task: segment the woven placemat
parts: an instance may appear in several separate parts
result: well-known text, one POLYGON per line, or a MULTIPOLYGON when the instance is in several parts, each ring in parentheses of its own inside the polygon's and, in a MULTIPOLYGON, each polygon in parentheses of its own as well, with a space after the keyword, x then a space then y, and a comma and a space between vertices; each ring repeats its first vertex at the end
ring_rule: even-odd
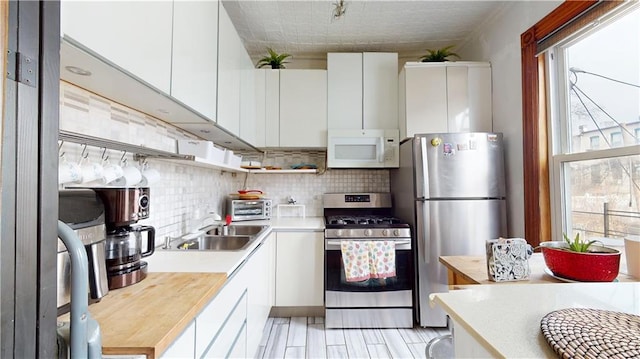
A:
POLYGON ((631 314, 618 312, 585 308, 568 308, 549 313, 541 319, 541 330, 546 340, 556 353, 563 358, 640 358, 640 316, 631 314))

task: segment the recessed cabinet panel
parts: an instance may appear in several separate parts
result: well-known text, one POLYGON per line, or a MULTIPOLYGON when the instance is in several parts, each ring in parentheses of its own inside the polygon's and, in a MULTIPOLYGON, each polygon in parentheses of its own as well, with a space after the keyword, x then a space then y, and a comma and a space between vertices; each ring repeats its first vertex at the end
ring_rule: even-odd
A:
POLYGON ((398 62, 397 53, 327 53, 328 81, 328 129, 398 129, 398 62))
POLYGON ((324 237, 322 232, 278 232, 277 236, 276 253, 276 306, 324 306, 324 295, 323 291, 324 285, 324 265, 323 261, 324 251, 324 237))
POLYGON ((266 91, 265 96, 265 122, 266 130, 265 147, 280 147, 280 70, 266 70, 266 83, 265 87, 266 91))
POLYGON ((436 133, 447 132, 447 102, 446 67, 430 67, 417 69, 409 68, 406 69, 406 91, 404 91, 406 97, 405 104, 407 121, 406 122, 406 136, 401 133, 401 137, 410 137, 415 134, 424 133, 436 133))
POLYGON ((326 148, 327 144, 327 70, 282 70, 280 76, 280 147, 317 148, 326 148))
POLYGON ((491 68, 488 66, 474 66, 468 68, 468 88, 469 94, 474 94, 469 96, 470 132, 493 132, 492 119, 492 91, 491 68))
POLYGON ((479 62, 446 62, 442 63, 406 63, 399 77, 400 119, 399 117, 400 137, 405 138, 422 133, 457 132, 492 132, 492 122, 491 69, 489 63, 479 62))
POLYGON ((202 1, 198 2, 176 1, 174 5, 173 24, 173 51, 171 79, 171 95, 208 118, 215 121, 216 113, 217 65, 217 37, 218 1, 202 1))
POLYGON ((362 128, 363 112, 363 89, 362 53, 327 53, 328 99, 328 127, 332 129, 358 129, 362 128))
POLYGON ((275 240, 276 234, 272 233, 252 255, 250 259, 242 270, 247 272, 249 277, 248 286, 249 294, 247 300, 247 341, 246 339, 247 354, 252 358, 258 348, 263 335, 264 326, 268 318, 272 306, 275 300, 275 240))
POLYGON ((256 102, 255 91, 256 80, 255 79, 255 73, 251 59, 246 51, 242 51, 241 57, 240 88, 240 130, 239 135, 243 140, 252 144, 255 144, 257 136, 256 102))
POLYGON ((469 120, 469 96, 467 75, 468 71, 466 67, 457 67, 447 67, 447 81, 446 79, 447 88, 446 92, 447 98, 447 130, 450 132, 469 132, 470 125, 469 120))
POLYGON ((61 32, 75 40, 153 86, 165 93, 170 94, 172 25, 173 3, 168 1, 62 1, 61 6, 61 32))
POLYGON ((398 57, 397 53, 363 53, 363 119, 364 129, 398 129, 398 57))
POLYGON ((240 46, 244 50, 242 43, 232 22, 221 2, 219 7, 218 48, 218 91, 217 124, 236 135, 240 133, 240 80, 241 57, 240 46))

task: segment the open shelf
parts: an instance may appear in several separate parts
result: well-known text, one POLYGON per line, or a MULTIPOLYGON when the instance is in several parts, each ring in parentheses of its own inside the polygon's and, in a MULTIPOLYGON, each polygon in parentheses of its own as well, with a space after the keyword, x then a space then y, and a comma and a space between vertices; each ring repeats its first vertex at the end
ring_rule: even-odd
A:
POLYGON ((302 173, 306 173, 310 174, 313 173, 317 173, 317 169, 285 169, 277 170, 257 169, 252 169, 248 170, 249 173, 264 174, 291 174, 296 173, 298 174, 302 173))
POLYGON ((203 168, 216 169, 224 171, 245 173, 250 171, 237 167, 233 167, 220 163, 211 163, 202 158, 196 157, 192 155, 187 155, 153 149, 142 146, 138 146, 125 143, 91 136, 62 130, 59 133, 59 139, 65 141, 95 147, 124 151, 133 154, 135 158, 156 158, 178 163, 186 164, 203 168))

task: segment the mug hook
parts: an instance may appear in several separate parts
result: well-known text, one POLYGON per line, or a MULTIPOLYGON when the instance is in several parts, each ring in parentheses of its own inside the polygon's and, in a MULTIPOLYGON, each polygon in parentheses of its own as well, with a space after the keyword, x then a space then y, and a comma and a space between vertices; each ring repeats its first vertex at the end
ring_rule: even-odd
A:
POLYGON ((87 144, 83 144, 82 146, 83 146, 81 154, 81 158, 85 158, 86 159, 88 157, 87 144))

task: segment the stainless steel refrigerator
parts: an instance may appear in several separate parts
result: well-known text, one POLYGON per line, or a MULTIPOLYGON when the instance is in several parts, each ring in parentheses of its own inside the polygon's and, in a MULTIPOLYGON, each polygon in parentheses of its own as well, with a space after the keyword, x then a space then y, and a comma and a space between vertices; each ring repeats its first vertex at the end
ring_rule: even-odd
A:
POLYGON ((447 269, 439 261, 439 256, 468 255, 485 255, 485 240, 507 235, 505 192, 505 178, 502 133, 441 133, 437 134, 422 134, 406 140, 400 144, 400 167, 390 171, 390 182, 396 216, 410 223, 415 243, 416 282, 414 298, 416 321, 422 327, 443 327, 447 325, 446 315, 442 309, 429 307, 429 294, 448 291, 447 269))

